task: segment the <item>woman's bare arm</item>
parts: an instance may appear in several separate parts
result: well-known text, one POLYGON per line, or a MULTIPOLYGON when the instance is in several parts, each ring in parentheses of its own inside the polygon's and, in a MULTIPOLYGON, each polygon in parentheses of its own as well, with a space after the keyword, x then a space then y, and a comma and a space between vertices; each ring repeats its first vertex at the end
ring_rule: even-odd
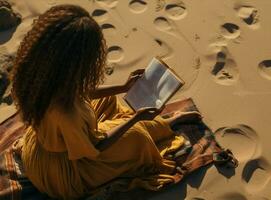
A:
POLYGON ((139 121, 137 115, 135 115, 127 121, 122 124, 118 126, 117 126, 106 133, 107 134, 107 138, 103 140, 96 145, 96 148, 101 151, 105 150, 118 140, 124 133, 136 123, 139 121))
POLYGON ((102 86, 91 92, 90 97, 90 99, 96 99, 105 97, 110 96, 116 95, 122 93, 126 93, 133 85, 143 74, 144 73, 144 69, 138 69, 130 74, 126 82, 122 85, 104 86, 102 86))

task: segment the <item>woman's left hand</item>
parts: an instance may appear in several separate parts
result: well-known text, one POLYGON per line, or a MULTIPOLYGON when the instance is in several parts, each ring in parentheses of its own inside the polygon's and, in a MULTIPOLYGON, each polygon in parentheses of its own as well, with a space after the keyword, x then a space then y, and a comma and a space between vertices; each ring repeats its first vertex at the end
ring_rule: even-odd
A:
POLYGON ((130 74, 128 78, 128 79, 124 85, 124 89, 126 93, 134 84, 141 76, 142 78, 143 72, 144 74, 145 69, 138 69, 131 73, 130 74))

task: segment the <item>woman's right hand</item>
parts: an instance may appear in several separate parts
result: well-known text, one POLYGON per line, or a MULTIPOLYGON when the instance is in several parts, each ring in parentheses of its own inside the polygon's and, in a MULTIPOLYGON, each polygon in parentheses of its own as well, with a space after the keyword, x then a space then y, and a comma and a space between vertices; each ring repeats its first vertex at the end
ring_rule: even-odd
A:
POLYGON ((147 108, 142 108, 137 111, 136 114, 136 118, 139 120, 153 120, 156 116, 160 114, 164 108, 165 107, 163 107, 159 109, 152 107, 145 107, 147 108))

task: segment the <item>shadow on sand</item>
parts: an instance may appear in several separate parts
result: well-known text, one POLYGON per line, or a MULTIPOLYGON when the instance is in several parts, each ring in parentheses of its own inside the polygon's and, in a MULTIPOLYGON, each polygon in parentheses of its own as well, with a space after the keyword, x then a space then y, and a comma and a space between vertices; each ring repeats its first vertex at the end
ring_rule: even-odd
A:
MULTIPOLYGON (((221 166, 217 166, 210 164, 208 165, 203 167, 188 175, 188 176, 181 180, 181 182, 175 185, 173 185, 169 186, 162 190, 158 192, 151 192, 137 189, 137 190, 130 191, 128 196, 126 193, 122 193, 116 194, 113 196, 112 200, 161 200, 165 199, 176 200, 185 200, 187 196, 187 187, 188 185, 193 188, 198 189, 201 185, 206 174, 208 169, 212 167, 212 166, 216 167, 217 171, 222 175, 228 179, 235 175, 235 169, 233 168, 229 168, 221 166)), ((199 199, 201 198, 197 198, 195 199, 199 199)))

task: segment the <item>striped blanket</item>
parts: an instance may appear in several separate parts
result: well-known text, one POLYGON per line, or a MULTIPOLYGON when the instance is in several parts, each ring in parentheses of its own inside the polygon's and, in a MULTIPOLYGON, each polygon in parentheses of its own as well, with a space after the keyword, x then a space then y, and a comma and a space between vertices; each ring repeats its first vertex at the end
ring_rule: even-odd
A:
MULTIPOLYGON (((17 139, 23 135, 24 126, 22 122, 20 122, 18 114, 15 114, 0 124, 0 200, 11 199, 17 200, 22 199, 49 199, 45 194, 41 194, 24 175, 23 167, 20 158, 11 150, 12 143, 17 139)), ((191 145, 189 149, 184 149, 177 158, 180 173, 176 177, 175 183, 179 182, 186 176, 195 170, 212 163, 219 164, 227 164, 232 167, 237 167, 237 161, 229 150, 225 150, 216 142, 213 134, 209 128, 202 122, 195 124, 184 124, 174 127, 175 133, 182 135, 188 139, 191 145)), ((117 179, 111 182, 99 189, 95 196, 85 197, 89 200, 100 199, 116 199, 116 188, 120 185, 126 183, 130 180, 121 179, 117 179)), ((174 103, 168 104, 162 113, 163 117, 168 117, 175 111, 198 111, 192 99, 185 99, 187 100, 178 101, 174 103)), ((144 191, 141 192, 139 199, 143 199, 144 191)), ((118 195, 117 199, 126 199, 119 196, 118 195)))

